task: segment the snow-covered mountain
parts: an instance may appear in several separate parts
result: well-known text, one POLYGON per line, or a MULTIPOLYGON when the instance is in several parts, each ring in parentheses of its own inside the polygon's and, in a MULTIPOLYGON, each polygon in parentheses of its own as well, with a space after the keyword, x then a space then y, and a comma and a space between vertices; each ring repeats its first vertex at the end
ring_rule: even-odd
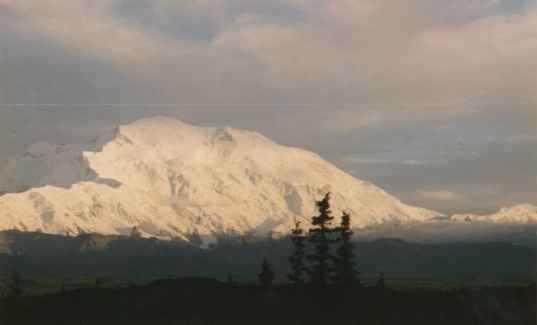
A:
POLYGON ((501 208, 498 212, 488 215, 464 214, 458 214, 451 216, 451 221, 464 222, 484 222, 497 223, 514 224, 537 223, 537 207, 529 204, 520 204, 515 206, 501 208))
POLYGON ((352 177, 311 152, 276 144, 258 133, 229 128, 213 128, 192 126, 171 118, 159 117, 140 120, 117 128, 111 140, 97 150, 81 152, 68 147, 40 143, 30 147, 25 154, 12 160, 0 174, 0 191, 8 193, 0 197, 0 229, 14 229, 64 234, 77 234, 83 232, 95 232, 105 234, 126 234, 135 226, 144 236, 187 238, 193 234, 210 237, 225 232, 286 232, 295 219, 308 219, 315 212, 314 203, 330 190, 335 216, 346 210, 352 214, 354 226, 359 227, 386 221, 406 222, 427 220, 437 216, 436 212, 406 205, 376 186, 352 177))

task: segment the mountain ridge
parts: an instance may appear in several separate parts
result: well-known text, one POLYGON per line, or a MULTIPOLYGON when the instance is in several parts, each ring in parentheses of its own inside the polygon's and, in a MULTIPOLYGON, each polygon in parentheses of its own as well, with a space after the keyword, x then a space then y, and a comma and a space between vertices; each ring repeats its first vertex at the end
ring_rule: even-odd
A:
POLYGON ((259 133, 226 127, 197 127, 169 117, 155 117, 139 120, 116 128, 110 140, 95 139, 104 144, 93 151, 78 151, 66 146, 57 146, 41 143, 31 147, 0 173, 0 191, 9 192, 0 197, 0 210, 4 212, 0 229, 38 230, 49 233, 70 234, 93 232, 108 234, 126 234, 135 226, 146 236, 183 239, 194 233, 208 238, 220 233, 269 232, 286 233, 295 220, 307 220, 315 211, 314 201, 332 191, 334 211, 337 217, 344 209, 352 213, 355 227, 393 221, 397 222, 426 221, 440 214, 433 211, 409 206, 372 184, 355 178, 339 169, 316 154, 299 148, 288 147, 275 143, 259 133))
POLYGON ((516 224, 533 223, 537 223, 537 206, 525 203, 501 208, 496 213, 482 215, 478 214, 454 214, 450 219, 457 222, 478 222, 501 223, 512 223, 516 224))

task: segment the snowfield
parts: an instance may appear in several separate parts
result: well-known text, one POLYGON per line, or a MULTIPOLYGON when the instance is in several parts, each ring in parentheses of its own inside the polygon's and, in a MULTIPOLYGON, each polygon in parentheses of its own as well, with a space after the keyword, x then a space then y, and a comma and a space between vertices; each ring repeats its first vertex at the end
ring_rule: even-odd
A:
MULTIPOLYGON (((30 147, 25 154, 11 160, 0 173, 0 192, 6 193, 0 197, 0 230, 11 229, 73 235, 82 233, 127 234, 135 227, 145 236, 188 239, 194 234, 209 239, 223 233, 241 234, 249 232, 264 236, 268 233, 286 234, 296 220, 304 220, 304 226, 309 223, 310 216, 316 213, 314 202, 328 192, 332 192, 333 212, 337 218, 344 209, 352 214, 353 227, 363 227, 387 222, 404 223, 426 221, 439 217, 440 213, 407 205, 370 183, 354 178, 312 152, 276 144, 259 133, 229 128, 212 128, 191 126, 173 118, 157 117, 140 120, 117 128, 110 141, 92 151, 81 152, 69 147, 38 143, 30 147)), ((537 221, 536 210, 534 206, 526 219, 537 221)), ((453 220, 467 219, 466 216, 455 216, 453 220)), ((504 220, 495 216, 494 221, 504 220)))

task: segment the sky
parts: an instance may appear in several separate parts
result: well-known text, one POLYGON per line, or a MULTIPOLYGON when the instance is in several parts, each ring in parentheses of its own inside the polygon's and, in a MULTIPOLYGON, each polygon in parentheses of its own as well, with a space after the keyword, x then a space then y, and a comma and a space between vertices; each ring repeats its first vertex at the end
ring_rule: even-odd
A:
POLYGON ((268 0, 88 0, 0 0, 0 162, 22 151, 35 140, 80 145, 115 126, 146 116, 169 115, 197 125, 227 125, 259 131, 280 143, 313 150, 356 177, 373 182, 408 203, 450 214, 458 212, 490 213, 504 206, 527 202, 537 205, 537 28, 537 2, 530 0, 268 0))

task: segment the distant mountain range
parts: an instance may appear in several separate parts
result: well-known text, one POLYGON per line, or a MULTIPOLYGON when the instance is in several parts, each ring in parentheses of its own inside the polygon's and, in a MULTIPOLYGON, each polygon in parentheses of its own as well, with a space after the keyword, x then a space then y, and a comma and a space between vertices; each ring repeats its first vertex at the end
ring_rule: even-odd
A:
POLYGON ((505 223, 517 224, 526 223, 537 223, 537 207, 529 204, 521 204, 510 207, 501 208, 498 212, 488 215, 464 214, 458 214, 451 216, 451 220, 455 221, 474 222, 482 222, 505 223))
MULTIPOLYGON (((87 145, 88 151, 81 151, 68 146, 39 143, 30 146, 24 154, 10 160, 0 172, 0 204, 0 230, 13 229, 72 235, 83 233, 128 234, 134 229, 144 237, 173 238, 188 240, 194 236, 210 240, 222 233, 251 233, 265 235, 269 233, 286 233, 296 220, 303 220, 306 227, 310 216, 316 212, 314 202, 328 192, 332 193, 333 211, 337 218, 344 209, 352 214, 354 228, 389 222, 402 223, 427 221, 440 217, 439 213, 421 208, 409 206, 372 184, 358 179, 340 170, 314 153, 277 144, 258 133, 230 128, 196 127, 171 118, 157 117, 140 120, 117 128, 112 136, 100 138, 87 145)), ((537 207, 521 206, 498 212, 503 217, 463 215, 452 216, 456 221, 537 222, 537 207)))

